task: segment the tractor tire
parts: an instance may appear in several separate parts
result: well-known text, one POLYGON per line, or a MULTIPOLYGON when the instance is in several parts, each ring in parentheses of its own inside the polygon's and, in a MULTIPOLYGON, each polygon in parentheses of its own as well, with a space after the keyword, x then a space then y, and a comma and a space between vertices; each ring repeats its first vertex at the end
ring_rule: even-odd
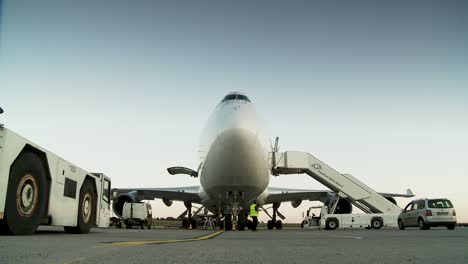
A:
MULTIPOLYGON (((84 181, 82 186, 80 190, 79 202, 78 207, 78 212, 77 227, 68 227, 64 230, 67 232, 77 234, 84 234, 89 233, 90 229, 95 225, 96 219, 96 214, 97 196, 94 190, 92 181, 88 179, 84 181)), ((131 228, 131 225, 127 225, 127 229, 131 228)))
POLYGON ((5 212, 4 217, 1 221, 0 227, 1 233, 12 235, 29 235, 33 234, 39 225, 45 213, 48 196, 48 186, 46 176, 46 170, 39 156, 31 152, 23 152, 17 159, 11 167, 8 184, 5 207, 5 212))

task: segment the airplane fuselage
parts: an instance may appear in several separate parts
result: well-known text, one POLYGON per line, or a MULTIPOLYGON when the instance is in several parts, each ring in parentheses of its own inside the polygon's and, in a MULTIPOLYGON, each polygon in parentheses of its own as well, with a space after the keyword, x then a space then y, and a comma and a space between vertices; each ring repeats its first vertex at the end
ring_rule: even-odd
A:
POLYGON ((261 123, 257 116, 254 106, 249 100, 233 99, 224 100, 218 105, 209 119, 202 135, 200 150, 201 165, 199 172, 201 185, 207 197, 202 204, 212 211, 219 209, 224 211, 228 210, 232 203, 232 199, 229 195, 237 195, 236 200, 240 206, 246 208, 250 202, 256 199, 265 191, 270 179, 268 156, 267 141, 262 132, 261 123))

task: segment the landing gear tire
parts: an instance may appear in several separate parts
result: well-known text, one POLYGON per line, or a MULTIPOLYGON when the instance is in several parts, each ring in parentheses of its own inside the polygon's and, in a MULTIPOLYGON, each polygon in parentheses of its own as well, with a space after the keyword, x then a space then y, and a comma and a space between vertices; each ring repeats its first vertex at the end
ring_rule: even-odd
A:
POLYGON ((190 222, 192 226, 192 229, 196 229, 197 227, 197 221, 194 219, 193 218, 190 222))
POLYGON ((427 225, 421 217, 418 221, 418 226, 420 230, 426 230, 430 229, 430 226, 427 225))
POLYGON ((253 221, 252 220, 248 220, 246 225, 248 229, 252 229, 253 223, 253 221))
MULTIPOLYGON (((95 225, 96 219, 96 205, 97 201, 96 194, 93 187, 93 182, 90 180, 85 180, 81 188, 79 197, 77 226, 73 227, 65 228, 65 231, 69 233, 80 234, 84 234, 89 233, 90 229, 95 225)), ((128 224, 127 228, 131 228, 133 226, 128 224)))
POLYGON ((184 218, 182 221, 182 228, 188 229, 190 224, 188 220, 189 219, 184 218))
POLYGON ((403 223, 401 219, 399 219, 398 222, 398 226, 400 230, 404 230, 405 229, 405 225, 403 223))
POLYGON ((228 231, 232 230, 232 215, 230 214, 226 214, 225 217, 225 224, 224 226, 226 231, 228 231))
POLYGON ((333 218, 329 218, 331 219, 327 219, 325 226, 326 226, 325 229, 328 230, 335 230, 338 226, 339 228, 339 223, 337 219, 333 218))
POLYGON ((455 224, 451 224, 446 226, 448 230, 454 230, 455 228, 455 224))
POLYGON ((382 219, 378 218, 374 218, 376 219, 372 219, 371 222, 371 226, 372 228, 377 230, 380 229, 383 225, 383 223, 382 219))
POLYGON ((303 228, 304 228, 305 221, 302 221, 300 227, 303 228))
POLYGON ((275 223, 271 220, 270 219, 267 223, 267 226, 268 230, 272 230, 274 227, 275 223))
POLYGON ((222 219, 219 223, 219 229, 224 229, 224 222, 222 219))
POLYGON ((246 218, 245 213, 241 212, 238 216, 237 227, 239 231, 243 231, 245 230, 246 222, 246 218))
POLYGON ((13 235, 31 235, 38 227, 43 216, 47 201, 48 193, 48 189, 46 177, 46 171, 40 158, 35 154, 31 152, 23 152, 17 159, 12 166, 10 172, 7 191, 4 216, 0 223, 0 229, 2 233, 13 235))
POLYGON ((282 228, 282 222, 283 221, 280 220, 276 221, 276 228, 277 230, 281 230, 282 228))

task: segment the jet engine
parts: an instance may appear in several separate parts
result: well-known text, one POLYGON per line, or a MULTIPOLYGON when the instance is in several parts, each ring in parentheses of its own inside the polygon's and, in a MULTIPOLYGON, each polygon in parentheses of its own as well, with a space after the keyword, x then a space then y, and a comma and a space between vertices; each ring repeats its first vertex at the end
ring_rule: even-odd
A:
POLYGON ((338 204, 335 211, 335 214, 351 214, 352 212, 352 204, 348 201, 344 199, 340 199, 338 202, 338 204))
POLYGON ((123 209, 124 204, 128 202, 140 202, 140 199, 138 199, 136 193, 134 192, 130 192, 128 193, 124 193, 119 195, 115 201, 114 199, 113 206, 113 210, 115 214, 119 217, 123 216, 122 215, 123 209))
POLYGON ((397 203, 395 199, 396 198, 390 197, 385 197, 386 199, 395 205, 397 205, 397 203))
POLYGON ((170 207, 172 205, 173 201, 165 198, 162 199, 164 204, 168 207, 170 207))
MULTIPOLYGON (((352 203, 345 199, 340 199, 336 207, 334 214, 351 214, 352 212, 352 203)), ((330 208, 333 204, 336 199, 337 198, 330 198, 326 204, 330 208)))
POLYGON ((297 201, 292 201, 291 204, 293 208, 297 208, 302 202, 302 200, 295 200, 297 201))

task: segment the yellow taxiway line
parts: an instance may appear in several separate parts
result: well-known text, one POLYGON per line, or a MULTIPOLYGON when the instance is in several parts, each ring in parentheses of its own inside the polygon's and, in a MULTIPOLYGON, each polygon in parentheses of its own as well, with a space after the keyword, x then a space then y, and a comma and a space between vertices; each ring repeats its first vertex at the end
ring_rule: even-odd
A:
POLYGON ((222 230, 220 231, 212 232, 212 233, 202 236, 194 238, 183 239, 165 240, 156 240, 150 241, 152 240, 144 241, 128 241, 116 242, 112 242, 112 245, 117 246, 132 246, 136 245, 155 244, 178 243, 185 242, 201 241, 213 238, 225 232, 226 231, 222 230))

